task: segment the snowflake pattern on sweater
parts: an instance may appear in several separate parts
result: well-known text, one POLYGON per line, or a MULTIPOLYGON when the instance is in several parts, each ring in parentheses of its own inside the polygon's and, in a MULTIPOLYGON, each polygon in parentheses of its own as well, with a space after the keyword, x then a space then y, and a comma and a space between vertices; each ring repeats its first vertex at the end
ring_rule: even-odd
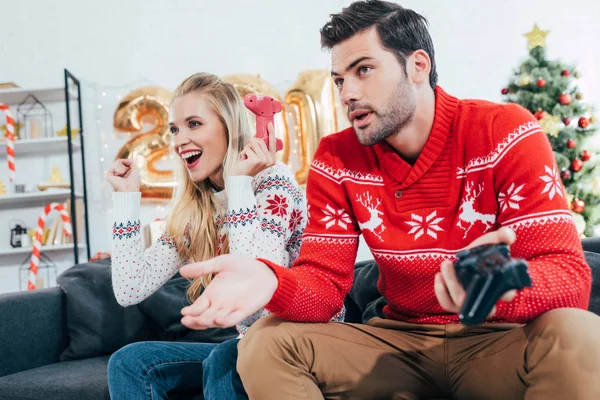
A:
POLYGON ((587 308, 591 289, 591 271, 585 261, 581 245, 566 199, 549 141, 536 119, 525 108, 512 104, 503 105, 477 100, 459 100, 437 87, 434 125, 424 148, 414 164, 407 163, 384 141, 371 146, 361 146, 352 128, 322 138, 314 157, 307 184, 309 218, 299 257, 291 268, 281 268, 273 262, 265 261, 276 273, 280 285, 266 309, 287 320, 318 322, 327 321, 339 308, 352 284, 359 235, 363 235, 380 270, 379 290, 388 301, 384 311, 386 318, 412 323, 437 324, 458 323, 458 316, 441 309, 434 292, 434 278, 444 260, 456 261, 455 255, 479 237, 502 226, 512 227, 516 234, 516 241, 511 247, 512 256, 528 260, 533 287, 521 290, 512 302, 499 302, 492 322, 526 323, 549 310, 561 307, 587 308))
MULTIPOLYGON (((224 191, 215 193, 224 212, 219 214, 216 219, 219 236, 219 251, 223 249, 224 239, 228 239, 230 253, 238 253, 263 258, 284 266, 289 266, 298 256, 303 231, 306 224, 306 203, 304 194, 288 167, 281 163, 259 173, 256 177, 236 176, 227 178, 224 191)), ((141 197, 139 193, 113 193, 114 217, 112 241, 112 283, 116 299, 123 306, 135 305, 147 298, 177 273, 184 262, 179 258, 174 241, 166 232, 146 250, 140 232, 140 205, 141 197)), ((242 333, 261 316, 268 314, 266 310, 260 310, 236 327, 242 333)))

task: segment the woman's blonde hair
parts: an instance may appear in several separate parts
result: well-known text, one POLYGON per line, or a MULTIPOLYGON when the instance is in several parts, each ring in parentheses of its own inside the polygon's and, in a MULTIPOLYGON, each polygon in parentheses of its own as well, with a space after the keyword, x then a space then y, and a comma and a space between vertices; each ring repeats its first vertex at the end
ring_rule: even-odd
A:
MULTIPOLYGON (((179 162, 175 172, 177 184, 174 191, 172 201, 172 209, 166 220, 165 230, 173 238, 180 258, 185 262, 197 262, 207 260, 217 256, 219 241, 216 223, 217 214, 227 212, 221 209, 208 178, 200 182, 195 182, 191 179, 183 160, 176 156, 179 162)), ((194 92, 201 92, 205 97, 225 128, 227 140, 227 150, 222 166, 225 179, 250 137, 249 115, 241 97, 232 85, 223 81, 213 74, 197 73, 184 80, 175 90, 173 99, 194 92)), ((205 286, 209 284, 212 276, 203 276, 193 280, 187 292, 190 301, 197 299, 205 286)), ((221 253, 229 253, 227 240, 222 246, 221 253)))

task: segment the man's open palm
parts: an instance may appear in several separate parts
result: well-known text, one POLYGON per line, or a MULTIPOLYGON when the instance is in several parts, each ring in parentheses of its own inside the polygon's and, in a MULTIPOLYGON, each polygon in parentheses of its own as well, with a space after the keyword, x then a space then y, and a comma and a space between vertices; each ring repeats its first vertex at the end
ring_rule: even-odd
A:
POLYGON ((185 265, 180 270, 181 276, 193 278, 208 274, 215 274, 212 281, 197 300, 191 305, 182 309, 182 324, 189 328, 198 330, 219 327, 223 328, 236 325, 266 305, 271 299, 278 285, 277 279, 273 271, 263 263, 249 256, 237 255, 223 255, 208 261, 185 265))

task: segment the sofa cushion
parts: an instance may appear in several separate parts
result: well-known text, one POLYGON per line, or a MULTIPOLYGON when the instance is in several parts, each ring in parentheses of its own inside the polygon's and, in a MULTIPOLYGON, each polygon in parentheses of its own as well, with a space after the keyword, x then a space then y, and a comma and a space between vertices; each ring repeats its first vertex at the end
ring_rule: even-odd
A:
POLYGON ((592 271, 592 292, 589 306, 589 310, 599 315, 600 315, 600 253, 590 252, 586 251, 585 254, 586 260, 592 271))
POLYGON ((147 316, 157 324, 159 328, 159 340, 178 341, 189 341, 215 343, 219 343, 237 337, 238 333, 235 327, 224 329, 218 328, 195 331, 188 328, 181 324, 181 309, 190 304, 186 294, 187 289, 189 285, 189 280, 177 274, 147 299, 141 302, 137 307, 141 312, 147 316))
POLYGON ((67 270, 58 277, 57 282, 66 295, 66 316, 70 342, 68 346, 59 357, 61 361, 92 357, 110 354, 125 345, 136 341, 147 340, 154 340, 158 338, 158 327, 145 315, 135 307, 123 307, 118 304, 113 293, 110 272, 110 259, 104 259, 99 261, 76 265, 67 270))
POLYGON ((70 339, 69 345, 61 355, 61 361, 109 354, 130 343, 147 340, 214 342, 218 343, 230 339, 235 338, 238 334, 235 328, 193 331, 181 324, 181 309, 189 304, 185 293, 190 282, 178 274, 167 282, 147 299, 135 306, 123 307, 117 303, 112 289, 110 259, 104 259, 99 261, 76 265, 59 276, 58 283, 65 293, 67 323, 70 339))
POLYGON ((600 237, 591 237, 587 238, 582 238, 581 243, 582 241, 582 246, 584 251, 592 252, 596 253, 600 253, 600 237))
POLYGON ((379 272, 377 264, 371 260, 357 263, 354 270, 354 279, 352 287, 345 298, 344 305, 346 309, 345 322, 354 323, 367 323, 368 320, 376 316, 384 318, 383 312, 383 308, 387 303, 386 299, 380 294, 377 287, 377 283, 379 276, 379 272))
MULTIPOLYGON (((0 378, 0 400, 71 400, 75 399, 94 400, 110 400, 109 390, 108 392, 107 367, 109 356, 103 356, 57 363, 6 376, 0 378)), ((181 390, 168 393, 168 400, 203 400, 203 391, 194 390, 181 390)))
POLYGON ((0 378, 0 387, 1 393, 0 397, 4 400, 71 400, 75 399, 98 400, 110 399, 108 392, 107 375, 106 370, 109 356, 105 356, 79 360, 56 363, 5 376, 0 378))

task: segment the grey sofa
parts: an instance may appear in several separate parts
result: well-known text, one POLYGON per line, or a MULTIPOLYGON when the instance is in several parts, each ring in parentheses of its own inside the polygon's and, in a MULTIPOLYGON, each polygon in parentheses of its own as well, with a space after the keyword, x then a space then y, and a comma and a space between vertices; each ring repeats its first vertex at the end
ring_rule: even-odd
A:
MULTIPOLYGON (((69 326, 77 319, 95 311, 83 307, 69 308, 70 296, 89 283, 89 288, 98 288, 106 299, 114 299, 109 286, 98 282, 98 276, 91 279, 86 275, 86 281, 63 282, 63 287, 0 295, 0 400, 17 400, 108 399, 106 365, 111 352, 130 342, 142 340, 180 340, 221 341, 233 336, 233 331, 217 330, 194 337, 195 332, 188 332, 174 321, 179 319, 179 315, 172 315, 170 321, 161 320, 155 315, 165 315, 165 310, 158 307, 157 303, 164 307, 166 298, 173 298, 164 294, 145 305, 155 313, 131 314, 139 311, 132 308, 111 312, 111 319, 107 320, 105 315, 94 319, 94 324, 100 318, 100 328, 95 328, 93 324, 82 327, 69 326), (130 314, 121 314, 115 321, 114 314, 125 311, 130 314), (108 325, 108 331, 94 332, 95 329, 103 329, 108 325), (96 348, 91 352, 86 346, 96 348), (119 339, 110 339, 120 335, 119 339)), ((385 300, 377 291, 375 284, 378 277, 377 265, 370 261, 357 263, 355 270, 355 284, 345 300, 347 322, 363 322, 381 313, 385 300)), ((582 240, 587 260, 593 270, 594 282, 590 311, 600 314, 600 238, 582 240)), ((172 399, 202 399, 201 393, 173 393, 172 399)), ((98 269, 104 275, 108 266, 91 263, 79 268, 80 272, 98 269)), ((96 293, 85 292, 80 294, 81 298, 104 297, 96 293)), ((111 308, 115 305, 100 304, 95 306, 111 308)), ((180 307, 179 303, 172 308, 180 307)))

